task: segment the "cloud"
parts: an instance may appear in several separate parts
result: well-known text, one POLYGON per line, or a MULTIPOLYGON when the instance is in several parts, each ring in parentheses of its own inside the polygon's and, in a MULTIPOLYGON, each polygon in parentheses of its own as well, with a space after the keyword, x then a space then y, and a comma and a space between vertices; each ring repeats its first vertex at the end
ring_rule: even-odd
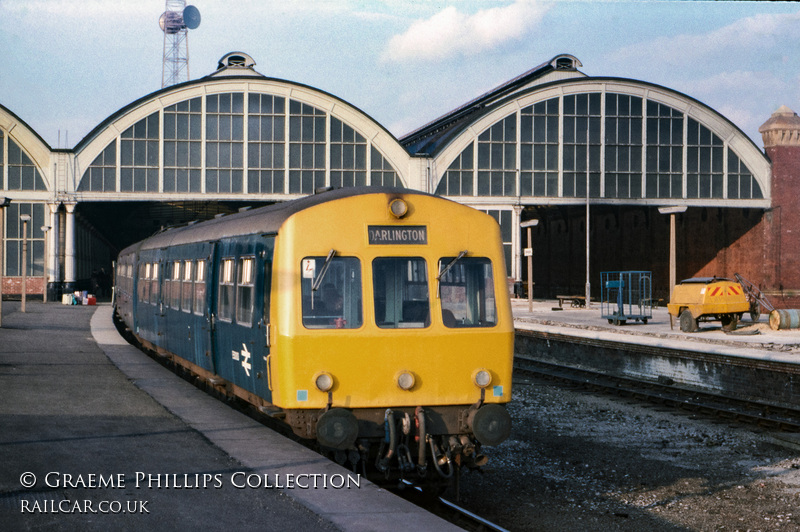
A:
POLYGON ((743 86, 747 88, 747 93, 784 92, 788 89, 787 83, 769 71, 749 71, 738 70, 734 71, 725 71, 714 73, 710 76, 681 82, 681 90, 700 98, 704 95, 731 94, 741 94, 743 86))
POLYGON ((520 38, 540 22, 550 7, 536 0, 515 0, 511 5, 485 9, 473 14, 463 13, 454 6, 448 6, 431 17, 415 21, 404 33, 393 36, 383 54, 383 61, 396 62, 414 59, 441 60, 460 55, 465 56, 483 53, 520 38))
POLYGON ((649 42, 641 42, 622 48, 613 55, 616 60, 629 65, 636 62, 681 66, 689 69, 699 67, 708 68, 712 61, 736 61, 737 57, 754 57, 753 50, 773 50, 782 43, 791 47, 796 47, 797 28, 800 23, 800 12, 789 14, 760 14, 740 19, 726 26, 701 34, 682 34, 666 37, 660 37, 649 42))

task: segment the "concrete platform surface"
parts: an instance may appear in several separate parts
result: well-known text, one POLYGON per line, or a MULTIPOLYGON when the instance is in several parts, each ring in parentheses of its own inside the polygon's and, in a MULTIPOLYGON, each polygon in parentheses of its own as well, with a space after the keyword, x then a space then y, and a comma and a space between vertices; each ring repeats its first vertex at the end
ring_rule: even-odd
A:
POLYGON ((594 302, 587 308, 575 308, 567 306, 558 311, 558 300, 534 300, 530 311, 528 301, 524 299, 512 299, 512 309, 516 328, 632 343, 710 353, 718 353, 733 356, 753 357, 800 364, 800 329, 772 330, 768 323, 768 315, 762 314, 758 322, 752 322, 748 314, 744 315, 736 330, 728 333, 722 331, 720 321, 701 322, 699 331, 692 333, 681 332, 676 319, 672 328, 666 307, 652 308, 652 316, 646 324, 630 320, 624 325, 609 324, 607 319, 602 317, 600 304, 594 302))
POLYGON ((28 302, 26 314, 19 313, 19 303, 4 302, 0 344, 0 518, 3 530, 182 530, 196 528, 227 528, 235 530, 457 530, 453 526, 264 427, 183 381, 122 340, 111 323, 111 306, 86 307, 28 302))

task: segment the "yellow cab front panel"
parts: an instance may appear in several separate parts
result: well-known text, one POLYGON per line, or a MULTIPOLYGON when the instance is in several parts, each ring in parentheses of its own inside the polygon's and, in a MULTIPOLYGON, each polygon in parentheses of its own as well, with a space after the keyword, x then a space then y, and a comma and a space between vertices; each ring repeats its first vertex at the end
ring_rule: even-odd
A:
POLYGON ((277 238, 273 262, 273 298, 271 304, 271 352, 268 371, 275 405, 284 408, 321 408, 328 405, 351 408, 474 404, 483 397, 486 403, 504 403, 510 401, 514 334, 499 227, 492 217, 457 203, 427 195, 375 193, 323 203, 294 214, 283 224, 277 238), (476 374, 482 370, 483 389, 475 384, 476 374), (487 386, 486 371, 492 379, 487 386))

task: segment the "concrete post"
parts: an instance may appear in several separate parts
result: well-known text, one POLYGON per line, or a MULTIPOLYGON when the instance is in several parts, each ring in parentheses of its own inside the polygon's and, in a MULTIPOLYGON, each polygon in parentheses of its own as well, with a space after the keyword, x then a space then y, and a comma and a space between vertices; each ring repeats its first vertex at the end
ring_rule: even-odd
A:
POLYGON ((46 223, 50 228, 47 235, 46 242, 46 249, 45 253, 47 260, 45 266, 45 294, 55 301, 58 297, 55 288, 56 284, 59 280, 57 275, 59 234, 59 230, 58 226, 59 218, 58 214, 59 204, 55 203, 47 203, 49 214, 46 223))
POLYGON ((75 248, 76 244, 76 237, 75 213, 76 203, 65 203, 66 214, 65 229, 65 249, 64 282, 64 290, 68 293, 75 290, 76 278, 76 252, 75 248))

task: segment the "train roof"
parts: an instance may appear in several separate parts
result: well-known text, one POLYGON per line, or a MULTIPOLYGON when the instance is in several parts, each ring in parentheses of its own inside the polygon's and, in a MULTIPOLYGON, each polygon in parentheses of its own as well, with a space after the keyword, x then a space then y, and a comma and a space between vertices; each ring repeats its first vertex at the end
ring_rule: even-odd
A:
POLYGON ((293 200, 231 214, 201 222, 194 222, 187 225, 168 228, 121 251, 120 256, 139 250, 155 249, 184 244, 213 241, 223 238, 251 234, 277 234, 280 228, 289 217, 296 213, 319 204, 355 196, 373 194, 411 194, 429 196, 433 195, 424 192, 398 187, 362 186, 335 189, 293 200))

